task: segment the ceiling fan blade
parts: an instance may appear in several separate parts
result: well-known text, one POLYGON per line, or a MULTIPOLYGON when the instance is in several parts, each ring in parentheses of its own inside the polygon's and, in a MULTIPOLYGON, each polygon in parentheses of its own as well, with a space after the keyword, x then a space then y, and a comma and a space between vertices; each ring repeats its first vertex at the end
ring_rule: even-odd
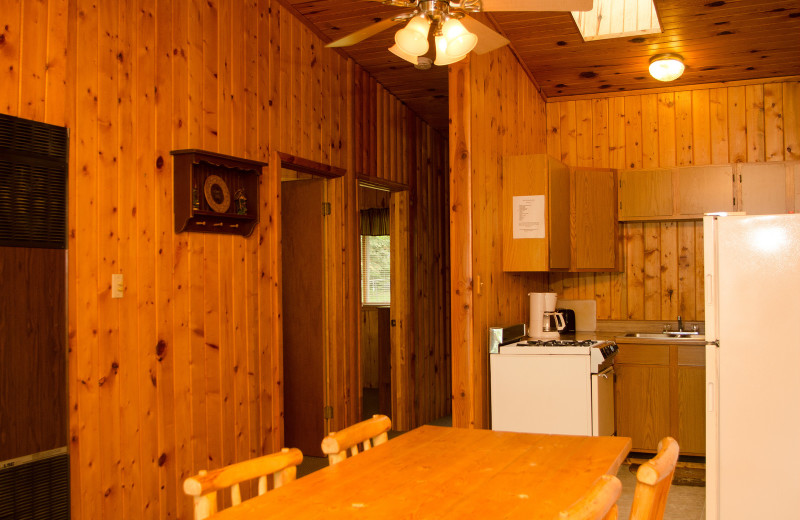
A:
POLYGON ((468 16, 461 19, 461 22, 467 30, 478 36, 478 42, 474 50, 477 54, 484 54, 497 49, 510 43, 510 41, 484 24, 468 16))
POLYGON ((482 0, 482 11, 486 12, 499 11, 587 11, 592 10, 593 0, 482 0))
POLYGON ((365 27, 326 45, 326 47, 344 47, 354 45, 391 27, 398 23, 401 20, 396 18, 387 18, 371 25, 365 27))

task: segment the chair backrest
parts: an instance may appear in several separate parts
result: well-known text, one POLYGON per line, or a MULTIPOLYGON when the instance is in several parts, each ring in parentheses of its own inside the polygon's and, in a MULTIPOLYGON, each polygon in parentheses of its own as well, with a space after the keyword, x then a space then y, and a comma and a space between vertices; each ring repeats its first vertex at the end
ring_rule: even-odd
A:
POLYGON ((329 464, 333 465, 345 459, 349 450, 351 455, 357 455, 359 446, 362 446, 364 451, 388 441, 388 432, 391 428, 391 421, 386 415, 375 415, 370 419, 360 422, 337 432, 332 432, 322 440, 322 451, 328 456, 329 464))
POLYGON ((669 491, 679 455, 679 447, 677 441, 670 437, 666 437, 659 442, 658 452, 654 458, 641 465, 637 472, 637 484, 635 490, 630 519, 635 520, 661 520, 663 516, 669 491))
POLYGON ((258 478, 258 495, 262 495, 267 492, 267 475, 273 475, 273 489, 296 479, 296 466, 302 462, 303 458, 301 451, 295 448, 284 448, 279 452, 208 471, 202 470, 195 476, 187 478, 184 482, 184 492, 194 498, 194 520, 202 520, 217 512, 217 491, 230 487, 232 505, 235 506, 241 503, 241 495, 239 483, 253 479, 258 478))
POLYGON ((582 497, 566 510, 560 512, 559 518, 563 520, 617 520, 617 502, 622 492, 622 483, 617 477, 610 475, 602 475, 582 497))

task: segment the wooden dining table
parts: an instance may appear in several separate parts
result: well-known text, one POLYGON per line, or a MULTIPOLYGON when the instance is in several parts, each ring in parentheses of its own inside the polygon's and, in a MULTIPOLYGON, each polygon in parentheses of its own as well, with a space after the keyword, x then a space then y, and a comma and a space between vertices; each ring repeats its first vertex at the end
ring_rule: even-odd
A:
POLYGON ((467 518, 552 519, 576 500, 603 474, 615 474, 631 448, 631 439, 624 437, 595 437, 518 433, 430 426, 426 425, 399 436, 381 445, 311 474, 215 515, 214 520, 358 518, 369 519, 462 519, 467 518))

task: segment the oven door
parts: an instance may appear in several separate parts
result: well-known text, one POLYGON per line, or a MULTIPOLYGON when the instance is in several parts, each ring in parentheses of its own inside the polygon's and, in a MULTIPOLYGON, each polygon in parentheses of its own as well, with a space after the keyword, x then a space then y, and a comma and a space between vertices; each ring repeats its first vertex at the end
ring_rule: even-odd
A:
POLYGON ((614 370, 612 365, 598 374, 591 374, 592 398, 592 434, 595 436, 608 436, 615 435, 614 412, 614 370))

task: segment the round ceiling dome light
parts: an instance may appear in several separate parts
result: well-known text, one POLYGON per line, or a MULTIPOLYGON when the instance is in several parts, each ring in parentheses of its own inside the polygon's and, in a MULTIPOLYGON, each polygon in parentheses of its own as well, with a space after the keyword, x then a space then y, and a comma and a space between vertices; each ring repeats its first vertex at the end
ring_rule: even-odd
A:
POLYGON ((649 71, 651 76, 657 80, 665 82, 672 81, 680 77, 685 69, 682 56, 674 53, 654 55, 650 60, 649 71))

